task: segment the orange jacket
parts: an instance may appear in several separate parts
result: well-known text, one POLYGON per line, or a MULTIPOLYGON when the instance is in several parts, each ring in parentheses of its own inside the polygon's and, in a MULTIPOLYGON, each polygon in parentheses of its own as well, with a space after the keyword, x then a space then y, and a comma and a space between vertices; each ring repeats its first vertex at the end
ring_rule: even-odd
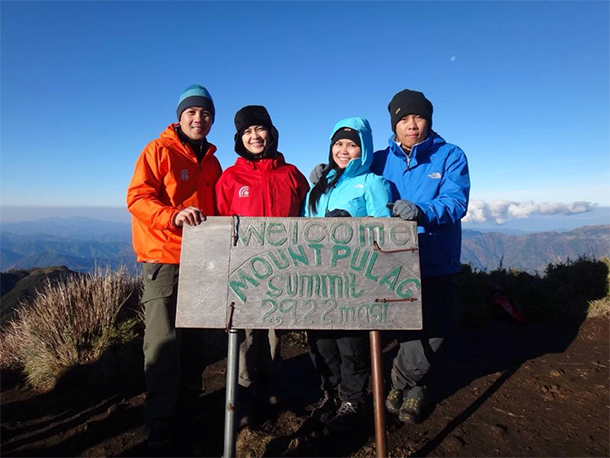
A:
POLYGON ((182 228, 175 227, 173 223, 174 217, 181 209, 191 206, 199 208, 204 215, 218 215, 215 203, 215 186, 222 172, 221 166, 214 154, 216 147, 211 144, 200 164, 188 145, 181 142, 175 130, 176 124, 172 124, 156 139, 149 143, 137 160, 133 177, 127 191, 127 208, 132 214, 132 226, 133 246, 139 262, 179 264, 182 234, 182 228))

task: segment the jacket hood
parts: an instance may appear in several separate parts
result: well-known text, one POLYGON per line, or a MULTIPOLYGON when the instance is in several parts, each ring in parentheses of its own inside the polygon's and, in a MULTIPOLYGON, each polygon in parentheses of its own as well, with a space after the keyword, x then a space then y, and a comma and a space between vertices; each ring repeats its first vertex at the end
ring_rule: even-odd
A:
POLYGON ((273 158, 277 156, 278 151, 277 151, 279 139, 279 132, 272 124, 270 127, 270 140, 264 151, 260 155, 255 155, 249 152, 243 144, 242 137, 239 132, 236 133, 234 138, 235 142, 235 151, 237 154, 245 159, 253 161, 263 158, 273 158))
MULTIPOLYGON (((331 141, 336 132, 341 129, 347 127, 351 128, 357 131, 360 138, 361 148, 361 158, 351 160, 345 170, 344 175, 349 176, 357 176, 368 172, 372 163, 374 150, 373 143, 372 130, 368 121, 364 118, 358 117, 344 119, 338 122, 333 129, 330 136, 331 141)), ((329 163, 333 163, 332 152, 332 145, 331 143, 329 155, 329 163)))

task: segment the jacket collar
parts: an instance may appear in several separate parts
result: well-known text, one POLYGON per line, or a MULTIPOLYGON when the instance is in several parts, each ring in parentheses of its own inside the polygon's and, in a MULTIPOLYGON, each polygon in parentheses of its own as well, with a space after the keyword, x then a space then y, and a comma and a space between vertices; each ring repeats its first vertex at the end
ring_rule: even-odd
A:
POLYGON ((273 170, 285 165, 285 160, 283 154, 279 152, 277 152, 276 156, 272 158, 263 158, 255 160, 249 160, 242 157, 238 157, 236 163, 244 167, 254 170, 273 170))
MULTIPOLYGON (((160 138, 168 140, 173 143, 176 149, 189 158, 197 163, 197 158, 194 152, 189 145, 181 140, 176 130, 180 123, 175 123, 170 125, 160 134, 160 138)), ((208 157, 214 154, 217 150, 216 146, 208 142, 207 138, 204 140, 206 144, 204 148, 205 152, 201 161, 202 162, 208 157)))
MULTIPOLYGON (((438 144, 445 143, 444 139, 434 131, 431 131, 427 138, 422 142, 413 147, 410 154, 410 166, 415 166, 418 162, 418 158, 421 160, 431 149, 434 144, 438 144)), ((398 158, 404 161, 407 161, 407 154, 399 144, 395 141, 395 135, 392 135, 389 139, 389 145, 391 153, 398 158)))

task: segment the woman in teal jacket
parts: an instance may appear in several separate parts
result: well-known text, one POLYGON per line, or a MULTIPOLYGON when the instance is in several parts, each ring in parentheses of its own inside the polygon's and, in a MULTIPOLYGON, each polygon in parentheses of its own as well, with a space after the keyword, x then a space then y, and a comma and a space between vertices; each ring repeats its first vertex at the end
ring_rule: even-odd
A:
POLYGON ((367 216, 382 217, 388 217, 392 215, 386 205, 391 201, 391 189, 389 183, 383 178, 370 172, 370 167, 373 160, 373 145, 372 132, 368 121, 363 118, 348 118, 338 122, 331 133, 331 150, 329 156, 329 165, 325 170, 315 186, 308 194, 305 201, 304 216, 309 217, 323 217, 334 210, 343 210, 353 217, 363 217, 367 216), (341 145, 348 140, 355 144, 361 152, 357 158, 349 158, 349 149, 339 150, 341 145), (336 146, 338 160, 335 160, 333 150, 336 146), (346 157, 352 160, 345 161, 346 157))
MULTIPOLYGON (((337 123, 332 132, 328 166, 317 183, 307 196, 304 208, 304 217, 341 217, 345 216, 360 217, 390 217, 390 212, 387 205, 391 200, 391 187, 385 179, 368 171, 374 155, 371 127, 365 118, 348 118, 337 123)), ((363 331, 309 331, 308 336, 312 360, 321 377, 324 394, 311 415, 327 424, 328 429, 335 433, 343 433, 351 429, 362 417, 369 374, 367 333, 363 331)))

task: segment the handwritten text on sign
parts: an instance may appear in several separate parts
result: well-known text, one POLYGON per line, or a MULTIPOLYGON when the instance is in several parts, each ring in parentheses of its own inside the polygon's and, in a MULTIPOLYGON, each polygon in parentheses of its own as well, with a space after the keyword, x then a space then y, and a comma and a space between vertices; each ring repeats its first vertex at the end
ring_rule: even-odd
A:
POLYGON ((235 303, 232 325, 238 328, 343 329, 421 329, 421 288, 415 224, 388 218, 211 218, 200 226, 185 231, 182 255, 178 319, 178 325, 189 326, 218 321, 213 319, 196 318, 198 310, 209 315, 206 305, 213 295, 218 306, 225 310, 228 303, 235 303), (224 269, 225 277, 209 273, 211 264, 224 269), (205 240, 206 224, 213 239, 224 233, 224 240, 205 240), (215 263, 224 250, 228 263, 215 263), (195 260, 188 256, 188 251, 198 252, 195 260), (196 249, 194 245, 211 245, 206 249, 196 249), (194 287, 202 293, 185 291, 194 287), (211 227, 224 224, 224 229, 211 227), (225 297, 225 305, 219 299, 225 297))

